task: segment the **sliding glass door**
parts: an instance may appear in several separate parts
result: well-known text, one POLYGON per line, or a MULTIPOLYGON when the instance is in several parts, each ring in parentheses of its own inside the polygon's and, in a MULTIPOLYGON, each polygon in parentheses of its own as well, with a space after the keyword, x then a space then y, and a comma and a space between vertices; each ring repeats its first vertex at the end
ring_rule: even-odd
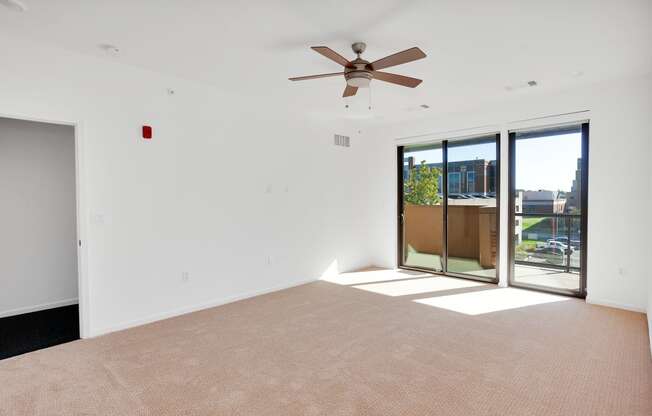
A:
POLYGON ((496 136, 464 141, 450 141, 447 147, 448 200, 447 215, 447 272, 457 273, 492 279, 496 279, 496 264, 498 241, 497 191, 497 156, 498 152, 496 136))
POLYGON ((399 219, 399 266, 488 281, 497 281, 498 221, 499 134, 462 140, 444 141, 436 144, 398 147, 399 174, 398 205, 399 219))
POLYGON ((511 230, 510 253, 510 285, 584 297, 586 293, 585 275, 588 167, 588 124, 583 124, 536 130, 510 132, 510 226, 511 230))
POLYGON ((400 194, 402 201, 400 222, 402 226, 401 232, 402 240, 402 246, 399 264, 406 266, 440 272, 444 270, 443 262, 444 236, 444 209, 442 189, 443 179, 443 148, 441 143, 427 146, 412 146, 404 148, 401 161, 402 169, 399 180, 402 184, 400 194))

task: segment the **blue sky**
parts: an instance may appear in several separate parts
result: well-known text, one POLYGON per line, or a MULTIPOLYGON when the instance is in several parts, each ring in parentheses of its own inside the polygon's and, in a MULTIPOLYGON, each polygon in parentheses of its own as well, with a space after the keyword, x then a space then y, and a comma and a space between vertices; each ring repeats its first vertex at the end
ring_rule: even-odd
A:
POLYGON ((534 190, 541 189, 570 191, 577 167, 577 159, 581 157, 581 133, 575 133, 531 139, 516 140, 516 189, 534 190))
MULTIPOLYGON (((577 160, 581 155, 581 134, 577 133, 567 134, 531 139, 516 140, 516 189, 536 190, 541 189, 570 191, 577 164, 577 160)), ((449 161, 481 159, 495 160, 495 143, 490 143, 459 147, 449 146, 449 161)), ((414 152, 405 151, 405 157, 414 156, 417 163, 425 159, 427 163, 442 162, 442 149, 427 150, 414 152)))

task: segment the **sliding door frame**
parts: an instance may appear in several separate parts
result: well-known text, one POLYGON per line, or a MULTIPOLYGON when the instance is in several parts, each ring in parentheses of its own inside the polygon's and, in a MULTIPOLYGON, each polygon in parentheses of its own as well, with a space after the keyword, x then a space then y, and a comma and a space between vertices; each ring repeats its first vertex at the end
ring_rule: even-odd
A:
POLYGON ((508 135, 508 205, 508 282, 509 286, 535 290, 544 292, 567 295, 586 299, 587 289, 586 268, 587 264, 588 210, 588 188, 589 146, 589 121, 580 123, 581 139, 581 191, 580 198, 581 202, 580 233, 581 237, 580 246, 581 253, 580 258, 579 291, 559 289, 533 284, 515 282, 515 248, 514 233, 516 216, 514 202, 516 191, 515 187, 516 139, 516 132, 510 131, 508 135))
POLYGON ((397 188, 396 192, 397 198, 397 251, 397 265, 399 268, 403 268, 403 260, 405 256, 404 249, 404 197, 403 193, 404 183, 403 173, 404 169, 404 146, 398 146, 396 154, 397 158, 396 160, 397 174, 397 188))
POLYGON ((442 143, 442 179, 443 213, 442 236, 443 240, 442 249, 442 271, 405 265, 403 262, 405 257, 404 236, 404 182, 403 178, 404 160, 404 145, 397 146, 397 267, 401 269, 419 271, 439 275, 492 283, 498 283, 500 274, 500 237, 502 232, 500 219, 501 201, 500 197, 501 136, 500 132, 477 135, 453 140, 457 142, 495 135, 496 147, 496 163, 494 176, 496 191, 496 250, 495 267, 496 273, 494 278, 486 278, 469 274, 448 272, 448 146, 449 140, 436 141, 432 143, 442 143))
POLYGON ((442 273, 448 273, 448 190, 449 186, 448 181, 449 176, 448 169, 448 140, 444 140, 442 143, 442 163, 443 171, 442 188, 443 186, 442 195, 443 199, 442 204, 443 215, 442 234, 442 273))

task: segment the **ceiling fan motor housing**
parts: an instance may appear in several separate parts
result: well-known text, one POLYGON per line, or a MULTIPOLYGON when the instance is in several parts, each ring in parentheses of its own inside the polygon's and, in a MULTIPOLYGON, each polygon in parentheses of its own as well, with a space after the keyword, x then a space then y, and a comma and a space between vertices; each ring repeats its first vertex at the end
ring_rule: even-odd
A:
POLYGON ((345 77, 347 84, 353 87, 361 88, 365 88, 369 86, 370 82, 373 78, 371 70, 367 69, 369 62, 364 60, 360 58, 358 58, 350 62, 350 66, 345 68, 345 77))

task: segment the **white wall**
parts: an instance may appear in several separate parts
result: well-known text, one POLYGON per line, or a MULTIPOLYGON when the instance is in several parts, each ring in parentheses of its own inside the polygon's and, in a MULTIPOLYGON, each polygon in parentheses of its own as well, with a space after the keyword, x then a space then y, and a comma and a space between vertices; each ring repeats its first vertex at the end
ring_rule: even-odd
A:
MULTIPOLYGON (((503 103, 462 114, 453 113, 415 121, 391 124, 370 132, 369 139, 382 144, 373 156, 380 171, 378 177, 395 178, 395 139, 407 136, 424 135, 418 138, 402 140, 403 143, 429 140, 433 137, 459 136, 482 131, 503 131, 523 125, 545 125, 555 119, 532 120, 524 123, 515 121, 585 110, 591 111, 583 115, 557 117, 556 120, 590 117, 588 265, 587 269, 588 301, 645 312, 648 304, 647 280, 650 275, 650 248, 648 238, 651 225, 649 211, 652 206, 650 164, 652 129, 651 78, 647 77, 615 81, 564 92, 520 94, 503 103)), ((376 264, 392 267, 396 265, 396 181, 387 179, 375 182, 368 197, 373 200, 373 205, 382 209, 370 212, 376 264)), ((506 250, 506 244, 501 244, 501 249, 506 250)), ((506 252, 500 258, 506 261, 506 252)), ((507 185, 504 176, 501 183, 507 185)))
POLYGON ((0 317, 77 303, 77 258, 75 176, 75 151, 74 132, 73 127, 0 118, 0 237, 0 317))
POLYGON ((40 119, 78 123, 79 143, 80 228, 83 237, 82 264, 82 336, 90 336, 316 278, 336 263, 339 270, 359 268, 371 263, 364 244, 366 233, 361 226, 365 202, 356 197, 360 182, 362 151, 355 136, 351 148, 334 147, 332 134, 353 131, 345 124, 310 120, 282 105, 293 97, 247 97, 223 94, 216 88, 102 60, 8 39, 0 39, 3 61, 12 65, 0 65, 0 113, 40 119), (139 139, 142 124, 152 125, 155 137, 150 141, 139 139), (168 95, 167 88, 175 89, 175 95, 168 95), (187 271, 188 282, 181 277, 187 271))

